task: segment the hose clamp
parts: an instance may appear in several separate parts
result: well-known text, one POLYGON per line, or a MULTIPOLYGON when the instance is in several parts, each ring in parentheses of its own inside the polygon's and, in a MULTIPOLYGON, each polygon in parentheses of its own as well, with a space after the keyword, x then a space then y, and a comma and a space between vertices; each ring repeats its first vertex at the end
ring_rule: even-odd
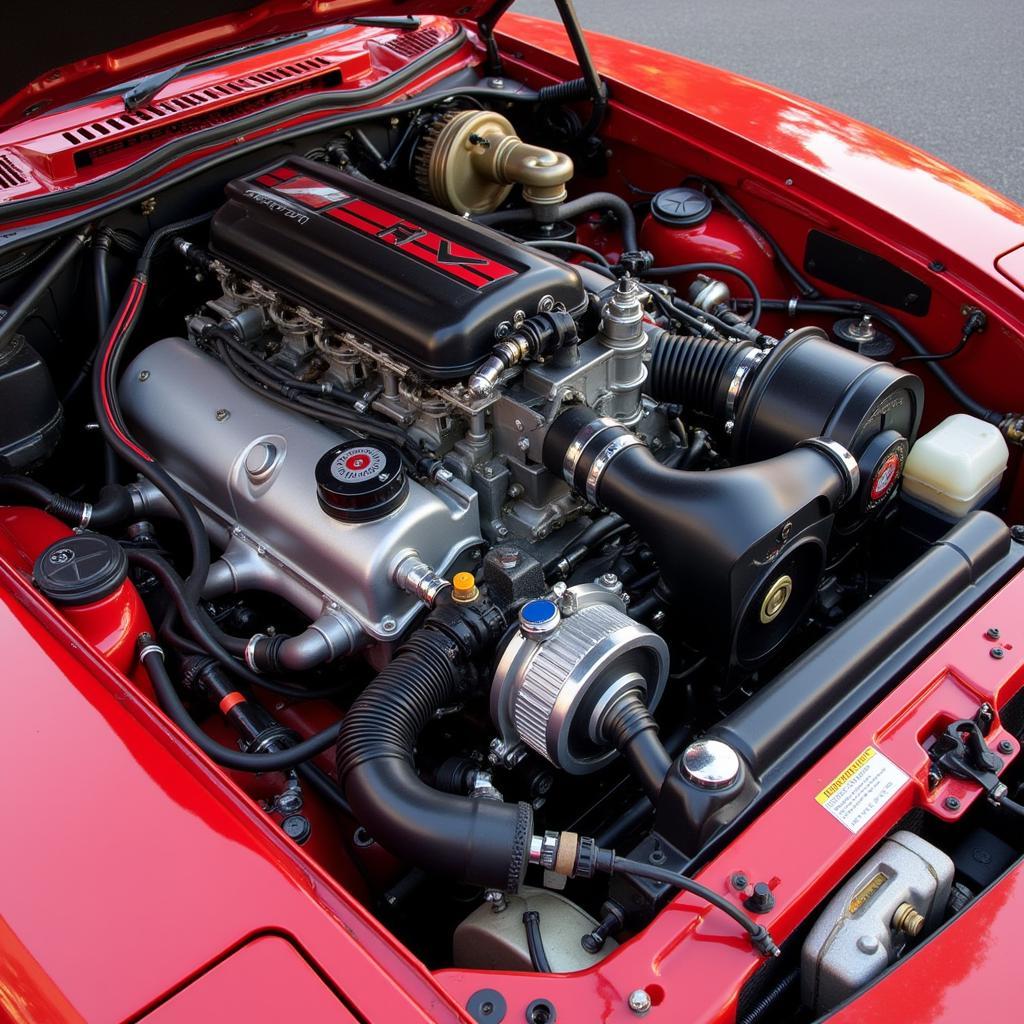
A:
POLYGON ((765 349, 751 347, 745 352, 737 365, 727 390, 725 402, 725 418, 729 420, 734 419, 734 413, 744 382, 749 374, 765 359, 768 353, 765 349))
POLYGON ((584 450, 596 435, 614 427, 623 426, 611 417, 602 417, 592 421, 580 430, 571 443, 566 451, 563 462, 563 476, 570 487, 574 487, 575 470, 584 450))
POLYGON ((265 634, 257 633, 250 638, 245 647, 244 654, 244 660, 246 665, 255 673, 262 672, 256 663, 256 648, 259 642, 268 638, 265 634))
POLYGON ((87 502, 84 502, 78 526, 81 530, 87 528, 92 518, 93 512, 93 505, 87 502))
POLYGON ((586 482, 586 497, 592 505, 598 505, 597 492, 600 481, 610 462, 623 451, 644 443, 636 435, 627 433, 618 436, 603 447, 591 465, 586 482))
POLYGON ((148 643, 139 650, 138 657, 140 662, 144 662, 145 658, 150 654, 157 654, 163 660, 165 655, 161 645, 154 643, 148 643))
POLYGON ((816 437, 800 442, 797 447, 807 447, 812 448, 826 455, 837 469, 844 480, 844 492, 838 504, 843 506, 858 492, 860 485, 860 470, 857 460, 848 449, 835 440, 823 437, 816 437))

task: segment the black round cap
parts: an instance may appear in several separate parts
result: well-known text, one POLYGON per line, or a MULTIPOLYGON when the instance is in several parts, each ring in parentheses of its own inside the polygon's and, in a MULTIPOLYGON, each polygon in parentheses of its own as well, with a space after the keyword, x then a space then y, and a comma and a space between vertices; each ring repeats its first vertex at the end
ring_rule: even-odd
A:
POLYGON ((407 496, 409 487, 399 450, 389 443, 375 440, 359 440, 346 442, 326 452, 318 462, 315 472, 319 502, 323 510, 334 518, 353 523, 370 521, 384 517, 402 504, 407 496))
POLYGON ((54 603, 70 606, 88 604, 109 596, 127 579, 128 560, 120 544, 111 538, 97 533, 82 533, 67 537, 52 544, 39 555, 34 566, 33 579, 39 590, 54 603))
POLYGON ((651 201, 651 212, 658 221, 667 225, 679 227, 691 227, 699 225, 706 221, 712 211, 712 200, 699 190, 683 187, 675 187, 658 192, 651 201))

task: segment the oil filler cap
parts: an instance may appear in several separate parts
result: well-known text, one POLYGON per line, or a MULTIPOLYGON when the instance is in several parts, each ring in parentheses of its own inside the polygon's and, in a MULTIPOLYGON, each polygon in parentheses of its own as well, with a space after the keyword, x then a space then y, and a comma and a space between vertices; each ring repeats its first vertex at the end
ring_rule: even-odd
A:
POLYGON ((39 590, 54 603, 69 606, 88 604, 109 596, 127 579, 128 560, 120 544, 108 536, 92 533, 82 533, 64 538, 52 544, 39 555, 33 568, 33 579, 39 590))
POLYGON ((359 523, 380 519, 397 509, 408 495, 409 487, 398 447, 382 441, 357 440, 346 442, 326 452, 317 463, 315 474, 320 505, 327 514, 344 522, 359 523))

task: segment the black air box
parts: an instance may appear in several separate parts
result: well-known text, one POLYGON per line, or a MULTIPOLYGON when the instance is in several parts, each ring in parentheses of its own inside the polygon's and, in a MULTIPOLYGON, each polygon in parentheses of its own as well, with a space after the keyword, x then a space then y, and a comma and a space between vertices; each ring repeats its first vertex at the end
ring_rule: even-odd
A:
POLYGON ((211 250, 221 259, 271 286, 339 326, 378 343, 432 379, 464 377, 488 355, 495 342, 495 328, 518 312, 535 315, 546 296, 572 312, 584 309, 586 298, 578 273, 569 266, 484 227, 368 181, 310 161, 294 158, 228 185, 228 202, 216 213, 211 230, 211 250))

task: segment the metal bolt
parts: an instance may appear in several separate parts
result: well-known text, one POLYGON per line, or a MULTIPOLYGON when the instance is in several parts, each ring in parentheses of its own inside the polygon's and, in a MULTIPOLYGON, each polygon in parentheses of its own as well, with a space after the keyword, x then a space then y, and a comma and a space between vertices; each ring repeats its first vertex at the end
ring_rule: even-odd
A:
POLYGON ((230 411, 224 408, 216 410, 215 417, 218 422, 222 422, 226 420, 230 417, 230 411))
POLYGON ((1010 533, 1013 540, 1019 543, 1024 543, 1024 525, 1019 525, 1019 524, 1011 527, 1010 533))
POLYGON ((140 382, 144 382, 148 380, 151 376, 150 371, 146 370, 141 370, 138 375, 138 379, 140 382))
POLYGON ((492 912, 497 913, 504 912, 508 906, 505 894, 503 891, 496 889, 487 889, 484 894, 485 901, 491 904, 492 912))
POLYGON ((746 889, 749 883, 747 876, 741 872, 736 872, 731 876, 730 881, 731 884, 738 892, 746 889))
POLYGON ((652 1006, 652 1001, 650 995, 643 989, 637 989, 630 993, 627 1000, 629 1008, 636 1016, 645 1016, 650 1010, 652 1006))
POLYGON ((396 621, 390 616, 385 616, 381 622, 381 627, 383 631, 389 633, 395 631, 396 627, 396 621))
POLYGON ((944 805, 947 810, 954 811, 959 810, 961 806, 961 801, 957 798, 953 796, 949 796, 944 801, 944 805))
POLYGON ((1013 753, 1014 749, 1013 743, 1006 739, 999 741, 997 747, 998 751, 1003 754, 1008 755, 1013 753))
POLYGON ((490 79, 489 82, 490 86, 495 89, 503 89, 505 85, 504 79, 495 77, 490 79))
POLYGON ((1001 635, 1001 630, 997 627, 990 627, 986 632, 986 637, 990 640, 994 641, 999 639, 1001 635))
POLYGON ((513 569, 518 565, 519 559, 519 555, 517 551, 511 549, 507 549, 499 553, 498 559, 500 567, 507 570, 513 569))
POLYGON ((499 525, 495 531, 497 536, 503 538, 507 536, 509 532, 507 528, 503 525, 499 525))
POLYGON ((517 441, 517 446, 521 451, 525 452, 529 450, 530 446, 530 439, 526 437, 522 437, 517 441))
POLYGON ((994 659, 998 660, 1003 658, 1005 654, 1005 650, 1000 646, 996 646, 991 648, 990 652, 990 656, 994 659))
POLYGON ((606 588, 614 588, 619 582, 617 575, 612 572, 606 572, 600 576, 599 583, 606 588))
POLYGON ((517 431, 522 431, 524 428, 524 424, 522 420, 517 417, 514 421, 514 425, 517 431))

